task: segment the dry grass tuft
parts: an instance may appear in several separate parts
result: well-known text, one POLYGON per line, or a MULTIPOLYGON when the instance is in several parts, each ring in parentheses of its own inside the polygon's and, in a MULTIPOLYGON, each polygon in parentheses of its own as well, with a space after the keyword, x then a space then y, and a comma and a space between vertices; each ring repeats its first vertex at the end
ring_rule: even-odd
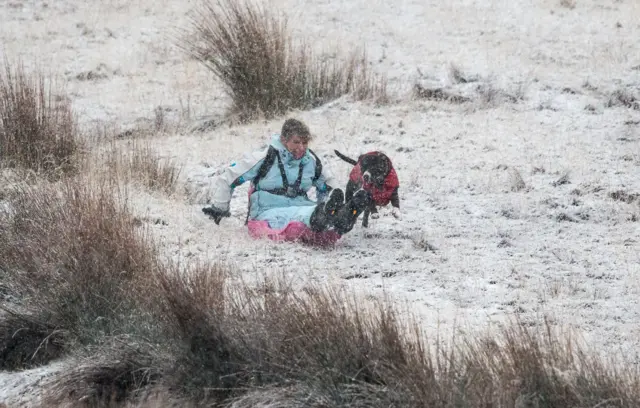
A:
MULTIPOLYGON (((65 333, 65 341, 63 345, 66 349, 82 345, 99 343, 103 337, 123 333, 133 333, 146 329, 135 313, 143 310, 135 306, 145 301, 145 291, 152 282, 152 271, 156 266, 155 256, 128 211, 124 200, 120 202, 112 190, 104 186, 67 180, 54 185, 46 184, 17 188, 4 211, 0 213, 0 255, 4 277, 15 290, 20 300, 13 303, 15 311, 25 307, 48 325, 65 333)), ((32 330, 33 336, 40 338, 48 332, 32 330)), ((11 334, 3 329, 2 338, 11 334)), ((10 352, 6 346, 3 352, 10 352)))
POLYGON ((353 52, 343 63, 337 60, 315 55, 307 44, 294 42, 287 29, 287 22, 267 9, 253 4, 249 1, 222 0, 215 2, 203 2, 191 22, 191 32, 178 40, 179 46, 189 55, 204 64, 224 85, 233 102, 232 113, 242 121, 248 121, 257 117, 271 118, 295 109, 307 109, 319 106, 343 95, 351 94, 355 100, 375 100, 381 102, 386 100, 386 80, 370 72, 365 52, 353 52))
POLYGON ((527 187, 525 182, 521 174, 515 167, 509 166, 507 170, 509 174, 509 186, 510 191, 515 192, 522 191, 527 187))
POLYGON ((444 101, 456 104, 462 104, 467 103, 472 101, 472 99, 465 96, 459 95, 445 90, 441 88, 426 88, 419 84, 414 85, 413 93, 416 98, 421 99, 439 101, 444 101))
POLYGON ((158 191, 170 195, 176 191, 182 169, 176 162, 170 159, 161 157, 151 146, 151 141, 144 138, 134 138, 123 143, 112 143, 107 150, 106 159, 104 165, 107 169, 108 180, 113 183, 126 183, 137 182, 150 191, 158 191))
POLYGON ((0 163, 10 167, 21 167, 56 178, 63 174, 71 172, 77 169, 76 157, 80 150, 80 144, 76 122, 70 103, 67 99, 54 94, 51 85, 47 85, 44 77, 40 74, 28 75, 22 66, 14 67, 6 61, 4 75, 0 75, 0 163))
POLYGON ((158 360, 147 347, 140 349, 125 342, 114 341, 110 344, 103 345, 88 357, 78 358, 71 367, 53 381, 45 397, 47 404, 54 406, 65 405, 69 407, 119 407, 128 402, 137 405, 144 400, 147 395, 146 388, 161 375, 154 363, 158 360))
POLYGON ((604 105, 609 108, 614 107, 618 107, 620 106, 636 110, 640 110, 640 100, 635 96, 633 92, 627 89, 617 89, 610 94, 608 99, 604 105))

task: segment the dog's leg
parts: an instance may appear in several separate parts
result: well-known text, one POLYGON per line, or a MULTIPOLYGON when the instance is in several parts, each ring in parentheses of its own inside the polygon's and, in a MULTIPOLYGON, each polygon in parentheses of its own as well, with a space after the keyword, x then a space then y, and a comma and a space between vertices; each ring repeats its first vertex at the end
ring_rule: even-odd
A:
POLYGON ((392 211, 392 215, 397 219, 401 219, 400 202, 398 191, 398 187, 396 187, 393 192, 391 199, 392 211))
POLYGON ((363 215, 362 225, 364 228, 368 228, 368 221, 370 212, 370 208, 368 207, 367 207, 364 212, 363 215))
POLYGON ((393 192, 390 201, 392 206, 398 208, 400 207, 400 202, 398 190, 398 187, 396 187, 393 192))
POLYGON ((363 223, 363 227, 368 227, 368 221, 370 215, 372 217, 371 218, 375 219, 379 218, 377 207, 374 201, 372 199, 364 214, 363 223), (365 219, 366 221, 366 226, 365 223, 365 219))

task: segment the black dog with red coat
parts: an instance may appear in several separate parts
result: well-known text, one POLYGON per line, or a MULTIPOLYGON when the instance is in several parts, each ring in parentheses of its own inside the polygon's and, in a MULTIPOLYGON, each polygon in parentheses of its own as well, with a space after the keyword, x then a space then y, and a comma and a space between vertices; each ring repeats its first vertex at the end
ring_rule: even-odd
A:
POLYGON ((362 188, 370 194, 371 200, 370 204, 363 214, 362 227, 368 227, 368 219, 370 214, 377 214, 377 207, 387 206, 390 203, 394 207, 393 214, 395 218, 400 218, 400 202, 398 193, 399 185, 399 181, 397 175, 390 159, 384 153, 377 151, 370 152, 359 156, 357 161, 344 155, 335 149, 334 152, 338 157, 354 166, 350 174, 345 193, 345 200, 349 201, 355 192, 362 188))

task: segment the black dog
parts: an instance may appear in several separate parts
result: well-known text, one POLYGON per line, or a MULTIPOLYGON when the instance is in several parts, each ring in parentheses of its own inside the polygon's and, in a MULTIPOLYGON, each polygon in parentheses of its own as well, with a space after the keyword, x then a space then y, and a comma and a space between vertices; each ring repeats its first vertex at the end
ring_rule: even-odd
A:
POLYGON ((371 197, 371 202, 368 208, 364 211, 362 226, 368 228, 368 220, 370 213, 377 214, 377 206, 385 206, 390 202, 394 208, 393 213, 394 217, 400 218, 400 204, 398 192, 399 182, 391 161, 386 155, 381 152, 377 151, 367 153, 360 156, 357 161, 346 156, 334 149, 334 151, 338 157, 354 166, 350 174, 345 193, 345 200, 348 202, 355 192, 360 189, 367 191, 371 197))

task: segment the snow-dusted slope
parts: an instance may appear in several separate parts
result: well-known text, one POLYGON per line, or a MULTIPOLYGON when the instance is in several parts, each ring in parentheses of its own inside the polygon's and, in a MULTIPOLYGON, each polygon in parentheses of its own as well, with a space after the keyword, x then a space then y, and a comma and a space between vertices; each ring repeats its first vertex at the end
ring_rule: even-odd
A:
MULTIPOLYGON (((563 7, 560 1, 472 1, 408 0, 393 2, 373 0, 272 0, 267 3, 288 14, 293 32, 310 39, 318 50, 365 45, 374 70, 388 76, 397 101, 389 106, 375 106, 340 100, 312 111, 291 114, 306 121, 316 136, 314 148, 344 183, 350 167, 331 154, 334 147, 352 156, 377 148, 390 154, 400 177, 403 220, 396 220, 385 210, 366 232, 359 226, 331 251, 249 239, 243 225, 247 190, 239 189, 232 203, 233 216, 217 226, 201 214, 198 189, 207 185, 208 176, 253 146, 257 148, 280 126, 282 119, 230 128, 226 126, 200 133, 188 133, 189 125, 222 114, 228 102, 212 74, 174 48, 171 40, 177 29, 186 27, 190 2, 179 0, 126 0, 41 2, 14 0, 0 3, 0 51, 11 58, 20 57, 29 68, 38 66, 66 81, 70 97, 85 126, 108 125, 120 130, 152 125, 159 106, 168 123, 181 122, 180 130, 156 137, 157 151, 183 165, 182 178, 190 193, 171 197, 132 192, 137 211, 148 220, 168 258, 199 258, 234 263, 248 278, 263 270, 284 272, 301 286, 311 281, 350 285, 378 296, 388 295, 409 303, 428 328, 449 330, 454 326, 479 330, 514 313, 533 324, 548 315, 552 321, 577 329, 594 346, 636 358, 640 339, 640 146, 640 109, 622 105, 614 92, 640 97, 640 3, 633 1, 578 1, 575 8, 563 7), (472 98, 462 104, 408 98, 415 82, 472 98), (472 83, 457 82, 451 63, 472 83)), ((0 401, 12 395, 12 387, 0 387, 0 401)))

